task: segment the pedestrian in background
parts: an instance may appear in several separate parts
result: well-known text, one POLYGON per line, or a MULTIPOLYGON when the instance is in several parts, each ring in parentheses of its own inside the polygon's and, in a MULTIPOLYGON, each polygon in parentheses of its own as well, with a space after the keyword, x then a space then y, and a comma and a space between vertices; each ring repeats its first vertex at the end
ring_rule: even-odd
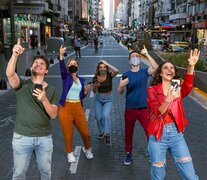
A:
POLYGON ((96 118, 99 131, 98 139, 103 139, 105 136, 105 144, 108 146, 112 145, 111 144, 111 140, 110 136, 111 132, 111 120, 112 100, 112 79, 118 74, 119 70, 104 60, 100 60, 96 68, 95 74, 93 80, 93 91, 95 94, 94 100, 94 104, 95 118, 96 118))
POLYGON ((180 87, 179 83, 179 77, 177 73, 178 71, 174 65, 170 62, 163 62, 158 68, 155 74, 152 82, 152 86, 148 88, 148 102, 150 110, 150 120, 148 128, 149 139, 148 146, 151 162, 151 179, 156 180, 164 180, 165 176, 166 154, 167 150, 169 150, 172 157, 175 162, 177 168, 180 175, 183 179, 194 180, 198 179, 194 169, 191 156, 183 134, 187 124, 188 124, 184 111, 183 102, 183 98, 187 96, 191 91, 193 87, 194 73, 194 68, 199 58, 200 52, 196 49, 191 51, 190 56, 188 60, 189 64, 185 76, 184 81, 180 87))
POLYGON ((80 49, 81 45, 81 40, 76 34, 74 41, 74 48, 76 55, 76 59, 78 59, 78 54, 80 59, 81 57, 81 53, 80 49))
POLYGON ((72 163, 76 161, 72 149, 73 129, 73 125, 75 125, 81 135, 82 139, 83 139, 84 145, 82 149, 85 154, 86 158, 90 159, 94 158, 91 150, 90 137, 87 123, 84 111, 82 104, 82 100, 88 93, 90 89, 90 85, 84 86, 84 82, 85 80, 77 75, 78 67, 78 63, 77 59, 73 58, 69 59, 69 60, 65 66, 64 55, 66 51, 65 47, 61 46, 59 52, 60 52, 59 59, 60 68, 63 87, 61 98, 59 102, 60 106, 59 117, 60 123, 65 140, 68 162, 72 163))
POLYGON ((96 36, 94 37, 94 41, 95 53, 99 52, 98 51, 98 37, 96 36))
POLYGON ((35 57, 32 63, 31 68, 31 79, 24 80, 19 77, 15 71, 16 64, 18 58, 24 51, 20 43, 20 39, 18 39, 18 43, 13 47, 13 52, 7 66, 6 73, 8 79, 11 86, 16 92, 17 96, 16 97, 17 102, 16 109, 16 118, 12 143, 14 164, 13 171, 13 180, 20 179, 25 179, 25 175, 30 162, 31 155, 34 153, 38 164, 38 168, 40 172, 40 176, 42 180, 51 180, 51 162, 52 158, 53 146, 50 123, 50 118, 55 119, 57 115, 58 107, 57 105, 58 101, 58 94, 54 87, 47 84, 44 80, 45 75, 48 73, 49 65, 49 61, 43 56, 39 56, 35 57))
POLYGON ((154 60, 149 54, 147 50, 144 45, 144 47, 140 53, 139 53, 135 51, 130 52, 129 57, 129 62, 131 65, 131 69, 123 74, 118 87, 118 91, 121 95, 123 93, 125 88, 126 88, 126 93, 125 116, 125 148, 127 156, 123 163, 126 165, 130 165, 132 162, 132 141, 135 123, 138 119, 140 123, 144 130, 146 135, 147 135, 147 131, 149 111, 147 108, 147 81, 149 76, 153 74, 156 70, 158 66, 156 62, 154 60), (149 60, 150 66, 151 67, 145 68, 141 68, 141 55, 143 55, 149 60))

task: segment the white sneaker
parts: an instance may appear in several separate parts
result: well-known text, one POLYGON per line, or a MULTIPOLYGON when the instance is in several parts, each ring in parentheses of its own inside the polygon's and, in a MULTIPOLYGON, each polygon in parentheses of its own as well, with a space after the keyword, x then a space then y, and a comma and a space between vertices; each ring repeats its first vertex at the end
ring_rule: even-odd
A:
POLYGON ((87 151, 83 145, 82 150, 84 152, 87 159, 93 159, 93 154, 91 150, 91 149, 90 147, 87 151))
POLYGON ((77 161, 76 160, 73 154, 73 152, 67 154, 68 161, 69 163, 73 163, 77 161))

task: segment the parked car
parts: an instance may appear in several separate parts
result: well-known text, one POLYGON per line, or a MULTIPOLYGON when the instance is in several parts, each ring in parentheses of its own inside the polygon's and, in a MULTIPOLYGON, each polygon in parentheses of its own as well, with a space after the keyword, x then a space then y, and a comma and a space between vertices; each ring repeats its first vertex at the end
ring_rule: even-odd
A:
POLYGON ((156 51, 163 51, 164 49, 164 41, 161 39, 151 39, 151 45, 153 50, 156 51))
POLYGON ((168 51, 173 52, 185 52, 189 51, 189 47, 187 42, 175 41, 174 43, 169 45, 168 50, 168 51))

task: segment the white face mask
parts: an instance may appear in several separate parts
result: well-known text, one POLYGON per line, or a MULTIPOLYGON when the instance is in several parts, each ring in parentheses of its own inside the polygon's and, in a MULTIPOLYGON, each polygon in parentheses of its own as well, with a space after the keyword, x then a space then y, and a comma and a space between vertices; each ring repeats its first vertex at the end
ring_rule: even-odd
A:
POLYGON ((135 66, 139 65, 141 62, 141 58, 139 57, 133 57, 130 59, 130 63, 135 66))

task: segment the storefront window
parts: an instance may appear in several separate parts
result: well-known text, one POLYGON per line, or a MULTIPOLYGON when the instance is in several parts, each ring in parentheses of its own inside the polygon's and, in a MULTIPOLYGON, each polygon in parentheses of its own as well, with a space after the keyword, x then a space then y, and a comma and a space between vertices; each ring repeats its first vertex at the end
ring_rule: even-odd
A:
MULTIPOLYGON (((15 35, 15 40, 16 42, 17 38, 21 38, 23 45, 25 45, 25 47, 29 46, 30 38, 30 37, 32 34, 37 36, 38 38, 38 42, 40 42, 40 22, 38 21, 32 21, 27 18, 23 18, 23 17, 27 17, 23 15, 19 16, 17 14, 13 16, 15 17, 15 19, 14 23, 15 35)), ((4 34, 3 35, 4 39, 4 43, 6 44, 10 44, 11 42, 11 31, 10 18, 4 18, 3 21, 3 30, 4 34)))
POLYGON ((11 44, 11 29, 10 22, 10 18, 3 18, 3 34, 4 32, 3 36, 4 40, 4 44, 11 44))

